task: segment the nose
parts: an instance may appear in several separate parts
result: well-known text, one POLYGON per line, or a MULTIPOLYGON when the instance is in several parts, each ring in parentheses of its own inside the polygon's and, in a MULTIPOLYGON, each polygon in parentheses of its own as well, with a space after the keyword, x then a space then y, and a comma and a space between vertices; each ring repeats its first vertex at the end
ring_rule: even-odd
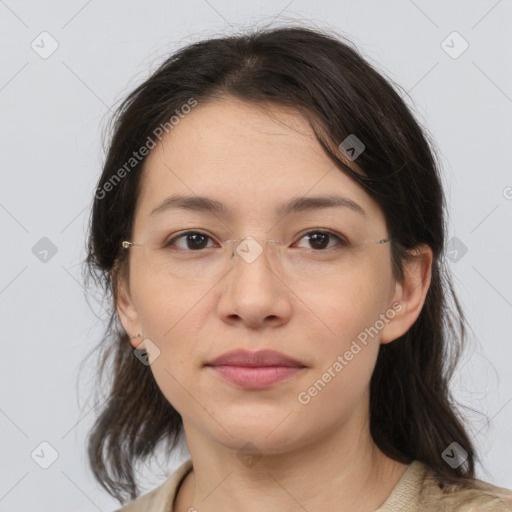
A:
POLYGON ((270 260, 269 247, 248 238, 232 249, 230 261, 232 266, 221 282, 220 295, 218 306, 218 312, 223 321, 232 325, 243 323, 248 327, 254 329, 260 329, 270 324, 275 327, 284 325, 289 321, 291 314, 293 293, 276 271, 270 260))

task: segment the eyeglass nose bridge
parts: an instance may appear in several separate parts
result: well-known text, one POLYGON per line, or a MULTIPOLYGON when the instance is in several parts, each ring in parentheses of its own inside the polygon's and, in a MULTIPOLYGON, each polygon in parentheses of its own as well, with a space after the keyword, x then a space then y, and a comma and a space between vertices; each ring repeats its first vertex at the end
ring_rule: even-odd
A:
POLYGON ((232 250, 230 255, 230 259, 233 260, 237 254, 247 263, 253 263, 263 252, 263 248, 271 244, 276 244, 275 247, 278 247, 281 241, 277 240, 273 240, 261 239, 250 236, 247 236, 242 239, 237 239, 227 240, 223 243, 231 244, 232 250))

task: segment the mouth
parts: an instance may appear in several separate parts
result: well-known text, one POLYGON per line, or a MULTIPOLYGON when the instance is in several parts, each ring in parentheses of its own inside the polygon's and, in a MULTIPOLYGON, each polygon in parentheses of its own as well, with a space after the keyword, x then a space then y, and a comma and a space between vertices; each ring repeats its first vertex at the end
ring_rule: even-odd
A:
POLYGON ((283 381, 304 371, 307 367, 300 362, 290 357, 278 352, 271 350, 263 350, 256 352, 252 352, 245 350, 236 350, 224 354, 209 362, 205 366, 213 371, 219 376, 229 382, 245 389, 264 389, 275 385, 283 381))

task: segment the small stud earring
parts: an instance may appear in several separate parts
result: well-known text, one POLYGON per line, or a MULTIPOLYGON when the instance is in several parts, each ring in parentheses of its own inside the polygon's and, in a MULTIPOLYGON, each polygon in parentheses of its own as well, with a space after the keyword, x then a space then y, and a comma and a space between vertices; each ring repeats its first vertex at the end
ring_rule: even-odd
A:
POLYGON ((140 338, 141 336, 142 335, 138 334, 135 336, 131 336, 131 338, 140 338))

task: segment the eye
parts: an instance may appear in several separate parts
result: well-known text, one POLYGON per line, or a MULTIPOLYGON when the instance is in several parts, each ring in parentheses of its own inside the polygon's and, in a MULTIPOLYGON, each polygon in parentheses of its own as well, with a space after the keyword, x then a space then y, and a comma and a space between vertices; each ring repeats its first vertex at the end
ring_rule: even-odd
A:
POLYGON ((196 231, 188 231, 176 236, 172 238, 164 244, 164 247, 176 246, 180 249, 185 250, 190 250, 195 251, 206 248, 207 241, 212 239, 207 235, 203 233, 196 231), (176 244, 175 242, 184 239, 185 246, 176 244))
POLYGON ((320 250, 325 249, 329 244, 330 241, 335 241, 340 247, 344 247, 348 245, 347 241, 340 236, 332 232, 328 231, 318 230, 307 232, 301 239, 301 240, 305 238, 310 245, 307 249, 320 250))

